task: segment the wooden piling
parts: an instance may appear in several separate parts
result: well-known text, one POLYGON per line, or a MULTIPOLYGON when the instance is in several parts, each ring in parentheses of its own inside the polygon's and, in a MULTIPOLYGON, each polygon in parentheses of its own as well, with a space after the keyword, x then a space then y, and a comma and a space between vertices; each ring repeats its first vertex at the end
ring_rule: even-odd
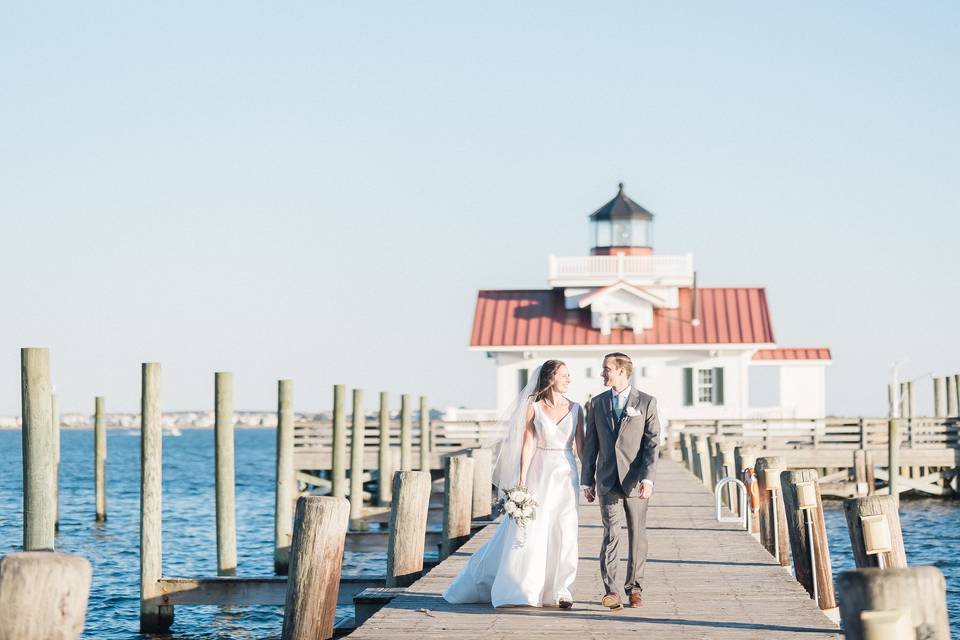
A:
POLYGON ((32 640, 42 638, 72 640, 80 637, 83 629, 92 573, 90 563, 83 557, 66 554, 34 551, 8 554, 0 559, 0 637, 4 640, 32 640))
POLYGON ((472 448, 469 453, 470 457, 474 460, 474 469, 472 487, 472 519, 487 519, 491 517, 493 504, 492 495, 492 450, 484 448, 472 448))
POLYGON ((54 550, 55 508, 53 492, 55 448, 53 438, 51 387, 48 348, 22 348, 21 354, 22 428, 23 510, 23 547, 25 551, 54 550))
POLYGON ((867 476, 866 452, 863 448, 853 451, 852 477, 855 484, 857 496, 863 496, 868 495, 869 491, 867 476))
POLYGON ((281 640, 325 640, 333 636, 344 546, 350 510, 349 504, 344 498, 306 496, 298 498, 297 503, 281 640))
POLYGON ((934 405, 934 417, 941 418, 946 417, 947 413, 947 378, 943 377, 937 377, 933 379, 934 405))
POLYGON ((346 496, 346 437, 345 414, 345 386, 337 383, 334 388, 332 431, 331 496, 341 498, 346 496))
POLYGON ((409 471, 413 469, 412 451, 411 414, 410 394, 402 394, 401 399, 400 430, 400 469, 404 471, 409 471))
MULTIPOLYGON (((734 452, 734 459, 736 467, 737 476, 741 481, 745 481, 744 473, 746 469, 754 469, 756 463, 758 450, 754 447, 748 446, 736 446, 734 452)), ((748 507, 750 514, 750 532, 754 534, 759 534, 760 529, 759 514, 759 509, 755 510, 748 507)))
POLYGON ((431 473, 420 471, 400 471, 394 474, 392 491, 394 498, 391 507, 387 553, 386 587, 406 587, 419 579, 422 574, 426 530, 431 490, 431 473))
POLYGON ((473 472, 474 460, 466 455, 454 455, 445 457, 445 484, 442 541, 440 553, 441 560, 448 557, 470 538, 473 492, 473 472))
MULTIPOLYGON (((719 454, 717 460, 717 466, 718 470, 717 475, 718 481, 728 477, 736 478, 735 453, 735 442, 725 440, 719 444, 719 454)), ((737 499, 738 494, 733 483, 726 483, 724 490, 723 499, 729 509, 739 515, 739 502, 737 499)))
POLYGON ((899 496, 898 488, 899 461, 901 430, 902 420, 893 418, 888 421, 888 495, 899 496))
POLYGON ((900 639, 949 640, 950 636, 944 575, 932 565, 915 567, 882 570, 873 568, 861 569, 841 573, 838 578, 839 588, 843 595, 840 613, 846 640, 900 639))
POLYGON ((378 472, 378 503, 382 506, 390 503, 391 499, 392 479, 392 459, 390 445, 389 402, 389 396, 387 392, 380 392, 379 423, 378 472))
POLYGON ((865 453, 865 474, 867 485, 867 495, 873 496, 876 492, 876 484, 874 452, 868 449, 865 453))
POLYGON ((420 412, 419 416, 420 422, 420 470, 431 471, 431 442, 429 408, 426 396, 420 396, 420 412))
POLYGON ((844 501, 844 511, 855 562, 858 568, 876 567, 887 568, 903 568, 907 566, 904 544, 898 510, 899 501, 896 497, 888 495, 852 498, 844 501), (879 553, 868 553, 864 527, 875 527, 880 524, 879 535, 871 535, 877 528, 866 531, 876 546, 878 539, 888 544, 890 550, 879 553))
POLYGON ((837 606, 833 582, 832 571, 817 471, 813 469, 784 471, 781 475, 781 484, 796 579, 815 598, 821 610, 832 609, 837 606), (810 503, 812 508, 803 508, 810 503))
POLYGON ((296 494, 296 484, 294 466, 294 431, 293 380, 278 380, 278 399, 276 445, 275 523, 274 567, 276 575, 287 575, 293 532, 293 516, 294 498, 296 494))
POLYGON ((104 400, 103 396, 96 396, 95 401, 94 432, 95 450, 95 521, 99 523, 105 522, 107 518, 106 485, 106 471, 107 447, 104 408, 104 400))
POLYGON ((54 465, 52 483, 52 488, 54 519, 54 526, 55 532, 59 530, 60 519, 59 500, 59 485, 61 454, 61 431, 59 406, 58 399, 55 393, 51 393, 51 407, 53 436, 54 458, 54 465))
POLYGON ((689 441, 689 434, 685 431, 680 431, 679 437, 682 463, 687 469, 692 471, 690 462, 689 441))
POLYGON ((711 458, 709 448, 709 444, 705 435, 694 436, 694 447, 695 451, 694 455, 697 465, 698 470, 697 475, 707 488, 712 490, 713 486, 712 479, 711 458))
POLYGON ((946 378, 947 415, 949 417, 958 417, 958 375, 953 375, 946 378))
POLYGON ((233 375, 228 372, 215 372, 215 460, 217 559, 218 575, 225 576, 236 575, 237 564, 236 539, 235 481, 233 406, 233 375))
POLYGON ((350 443, 351 456, 349 501, 350 507, 350 527, 356 529, 361 528, 363 524, 364 505, 363 500, 363 487, 365 435, 365 414, 363 402, 363 389, 353 389, 352 428, 350 443))
POLYGON ((173 606, 157 605, 156 599, 160 597, 158 582, 162 575, 162 436, 161 413, 159 401, 160 387, 160 363, 142 363, 141 415, 140 562, 140 633, 164 633, 173 622, 173 606))
POLYGON ((912 418, 916 417, 918 413, 918 408, 916 396, 916 389, 913 382, 908 382, 907 385, 908 409, 907 417, 912 418))
POLYGON ((759 487, 759 505, 758 512, 761 543, 771 555, 778 559, 781 566, 789 566, 790 560, 788 552, 789 536, 787 530, 787 521, 782 489, 780 485, 780 475, 786 468, 786 459, 781 456, 768 456, 757 458, 755 465, 759 487))

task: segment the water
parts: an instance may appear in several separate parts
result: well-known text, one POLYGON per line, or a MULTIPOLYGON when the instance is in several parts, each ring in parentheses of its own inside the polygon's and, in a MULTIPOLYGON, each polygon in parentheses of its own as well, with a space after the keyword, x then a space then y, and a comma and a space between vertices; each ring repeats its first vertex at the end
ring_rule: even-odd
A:
MULTIPOLYGON (((139 584, 139 436, 120 430, 108 430, 108 522, 102 526, 94 525, 93 460, 93 432, 87 431, 63 431, 61 454, 61 527, 56 539, 57 549, 86 556, 93 564, 93 580, 83 638, 110 640, 138 638, 139 584)), ((212 430, 185 430, 181 437, 164 437, 163 554, 165 576, 211 576, 216 574, 212 430)), ((273 575, 273 540, 275 431, 268 429, 245 429, 236 431, 237 509, 239 575, 253 576, 273 575)), ((955 551, 960 548, 960 502, 952 500, 904 500, 900 511, 909 563, 936 565, 947 577, 948 601, 954 635, 960 635, 960 562, 955 551)), ((282 622, 281 606, 236 607, 178 606, 170 639, 278 638, 282 622)), ((0 451, 5 469, 0 478, 0 553, 19 550, 22 543, 22 494, 19 431, 0 431, 0 451)), ((835 573, 853 566, 842 508, 836 501, 824 505, 835 573)), ((382 575, 385 565, 385 553, 346 553, 343 575, 382 575)))

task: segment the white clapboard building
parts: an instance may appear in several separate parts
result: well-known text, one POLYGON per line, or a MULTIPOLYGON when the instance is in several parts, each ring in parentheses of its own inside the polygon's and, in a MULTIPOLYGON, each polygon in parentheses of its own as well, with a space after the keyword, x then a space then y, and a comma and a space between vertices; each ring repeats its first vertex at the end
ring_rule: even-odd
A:
POLYGON ((624 194, 622 183, 617 196, 590 215, 593 243, 589 256, 548 257, 548 288, 532 290, 481 290, 478 295, 469 347, 495 360, 497 409, 502 410, 526 382, 531 370, 546 359, 559 358, 568 364, 573 380, 568 396, 579 402, 603 390, 599 371, 603 355, 614 350, 629 354, 636 366, 632 384, 658 398, 662 416, 674 419, 725 418, 821 418, 825 416, 825 375, 832 358, 828 348, 785 348, 777 346, 765 288, 697 288, 692 255, 656 255, 652 243, 653 215, 624 194))

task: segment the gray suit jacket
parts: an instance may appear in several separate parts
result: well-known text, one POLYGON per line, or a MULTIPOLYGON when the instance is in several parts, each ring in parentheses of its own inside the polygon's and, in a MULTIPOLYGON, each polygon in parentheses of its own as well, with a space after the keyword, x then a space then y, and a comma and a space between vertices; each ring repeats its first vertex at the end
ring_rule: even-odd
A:
POLYGON ((654 481, 658 456, 660 429, 655 398, 638 390, 634 386, 629 395, 625 412, 618 430, 612 410, 612 391, 608 390, 587 402, 582 463, 582 485, 595 486, 600 494, 609 493, 622 487, 624 495, 629 497, 638 495, 641 481, 647 479, 654 481))

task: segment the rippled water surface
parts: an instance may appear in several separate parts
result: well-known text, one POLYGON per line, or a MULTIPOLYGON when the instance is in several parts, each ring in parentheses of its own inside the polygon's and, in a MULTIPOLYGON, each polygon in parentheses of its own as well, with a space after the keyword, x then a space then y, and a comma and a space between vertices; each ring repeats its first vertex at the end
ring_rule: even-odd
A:
MULTIPOLYGON (((83 555, 92 561, 94 572, 84 637, 108 640, 138 638, 139 435, 111 429, 108 433, 108 522, 103 525, 94 525, 92 431, 64 431, 62 437, 61 490, 61 526, 56 542, 59 550, 83 555)), ((216 574, 213 472, 213 431, 189 430, 179 437, 164 437, 163 561, 165 575, 196 576, 216 574)), ((274 430, 237 430, 236 435, 237 504, 239 575, 272 576, 274 492, 274 430)), ((901 514, 909 562, 936 565, 947 577, 951 621, 955 635, 960 635, 960 564, 957 559, 960 543, 960 503, 952 500, 904 500, 901 514)), ((276 606, 242 607, 177 607, 172 639, 252 638, 279 638, 283 610, 276 606)), ((0 554, 20 549, 22 509, 19 431, 0 431, 0 453, 4 468, 0 475, 0 554)), ((834 572, 853 567, 840 503, 829 503, 826 508, 834 572)), ((344 563, 344 575, 382 575, 386 553, 348 553, 344 563)))

